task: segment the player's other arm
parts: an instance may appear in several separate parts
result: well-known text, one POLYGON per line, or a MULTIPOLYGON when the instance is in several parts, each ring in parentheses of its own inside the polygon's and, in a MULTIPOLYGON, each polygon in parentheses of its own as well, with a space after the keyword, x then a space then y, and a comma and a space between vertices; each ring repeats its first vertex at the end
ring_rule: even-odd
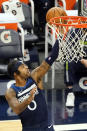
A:
POLYGON ((31 90, 30 95, 27 99, 20 103, 16 97, 16 95, 15 91, 11 88, 7 90, 5 95, 6 99, 7 100, 9 105, 16 114, 19 114, 25 110, 27 106, 31 103, 34 98, 35 95, 34 95, 36 91, 36 88, 34 88, 31 90))
POLYGON ((37 81, 40 79, 42 79, 42 78, 48 71, 55 60, 57 59, 59 51, 59 43, 57 39, 56 41, 49 56, 43 61, 41 65, 34 70, 31 74, 33 78, 37 81))

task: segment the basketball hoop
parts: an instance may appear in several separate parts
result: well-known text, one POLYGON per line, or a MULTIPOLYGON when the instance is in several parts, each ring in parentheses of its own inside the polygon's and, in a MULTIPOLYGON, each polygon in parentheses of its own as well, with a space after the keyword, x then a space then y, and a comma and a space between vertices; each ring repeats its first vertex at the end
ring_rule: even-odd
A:
POLYGON ((76 62, 77 62, 84 57, 87 57, 87 17, 79 16, 60 16, 62 17, 57 17, 53 18, 48 22, 50 23, 47 23, 50 28, 55 30, 55 33, 59 42, 59 55, 57 60, 61 62, 69 61, 70 62, 74 60, 76 62))

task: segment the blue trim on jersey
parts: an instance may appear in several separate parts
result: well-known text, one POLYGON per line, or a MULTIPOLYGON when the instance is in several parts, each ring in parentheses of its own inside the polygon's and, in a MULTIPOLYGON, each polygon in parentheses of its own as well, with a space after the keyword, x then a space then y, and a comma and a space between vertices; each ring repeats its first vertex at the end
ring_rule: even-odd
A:
POLYGON ((18 87, 14 85, 16 84, 12 84, 11 88, 13 88, 15 90, 16 94, 20 91, 23 90, 32 85, 33 81, 33 79, 29 79, 29 77, 26 84, 24 87, 18 87), (29 80, 29 81, 28 82, 28 80, 29 80))

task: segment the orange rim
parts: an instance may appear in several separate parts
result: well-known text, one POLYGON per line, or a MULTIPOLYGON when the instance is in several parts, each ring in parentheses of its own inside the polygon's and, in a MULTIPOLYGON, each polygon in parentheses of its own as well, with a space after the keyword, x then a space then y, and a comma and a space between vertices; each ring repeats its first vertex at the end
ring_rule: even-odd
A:
POLYGON ((59 17, 55 17, 51 19, 49 23, 57 26, 72 26, 76 28, 87 28, 87 22, 86 24, 87 20, 87 17, 81 16, 61 16, 59 17), (63 20, 67 20, 68 21, 69 19, 69 22, 65 24, 55 22, 57 21, 55 20, 61 20, 59 21, 63 20), (82 22, 83 22, 83 23, 82 24, 82 22), (85 22, 85 23, 84 24, 84 22, 85 22))

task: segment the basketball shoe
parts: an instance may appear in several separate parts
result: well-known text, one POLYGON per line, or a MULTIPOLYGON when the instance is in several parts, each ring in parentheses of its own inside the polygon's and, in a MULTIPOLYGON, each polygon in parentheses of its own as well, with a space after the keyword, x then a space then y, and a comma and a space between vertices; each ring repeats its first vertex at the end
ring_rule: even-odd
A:
POLYGON ((67 106, 71 107, 74 107, 75 97, 75 96, 73 92, 69 92, 71 93, 68 93, 66 101, 66 106, 69 107, 67 106))

